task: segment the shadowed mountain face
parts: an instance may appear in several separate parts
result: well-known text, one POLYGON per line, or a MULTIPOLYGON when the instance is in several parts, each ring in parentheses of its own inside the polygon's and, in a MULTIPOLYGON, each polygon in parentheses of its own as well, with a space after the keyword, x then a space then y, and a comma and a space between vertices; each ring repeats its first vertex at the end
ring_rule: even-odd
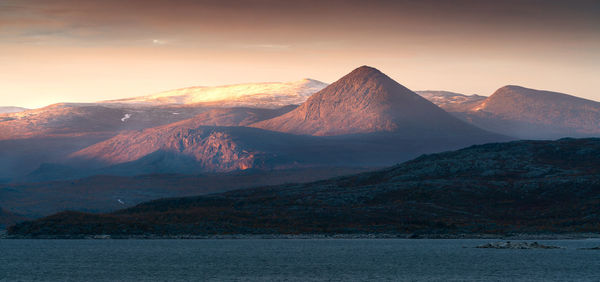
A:
MULTIPOLYGON (((396 135, 382 134, 324 137, 289 134, 244 127, 178 127, 165 126, 142 131, 124 133, 72 154, 71 163, 78 167, 89 167, 80 173, 90 174, 133 175, 153 173, 179 173, 224 172, 254 168, 263 170, 312 167, 379 167, 389 165, 413 158, 424 153, 462 147, 473 140, 448 140, 444 138, 414 139, 404 139, 396 135)), ((486 141, 502 139, 491 135, 486 141)), ((485 142, 481 136, 477 136, 479 141, 485 142)), ((72 171, 69 175, 79 175, 72 171)), ((62 179, 58 176, 50 179, 62 179)))
POLYGON ((457 119, 374 68, 362 66, 310 97, 307 101, 291 112, 275 118, 257 123, 252 126, 269 130, 298 134, 325 136, 349 134, 381 132, 395 132, 404 136, 456 136, 466 133, 474 133, 482 131, 457 119))
POLYGON ((109 214, 61 213, 37 221, 18 224, 8 230, 10 234, 36 237, 87 234, 137 235, 232 234, 315 233, 458 234, 486 233, 491 234, 560 232, 599 232, 600 208, 600 139, 562 139, 557 141, 521 141, 480 145, 455 151, 429 155, 383 170, 305 184, 292 184, 234 191, 198 197, 157 200, 109 214))
POLYGON ((554 139, 564 137, 591 137, 600 136, 600 103, 560 93, 530 89, 518 86, 506 86, 499 89, 491 96, 487 98, 480 96, 452 95, 437 92, 423 91, 422 95, 447 111, 460 118, 470 123, 486 130, 525 139, 554 139))

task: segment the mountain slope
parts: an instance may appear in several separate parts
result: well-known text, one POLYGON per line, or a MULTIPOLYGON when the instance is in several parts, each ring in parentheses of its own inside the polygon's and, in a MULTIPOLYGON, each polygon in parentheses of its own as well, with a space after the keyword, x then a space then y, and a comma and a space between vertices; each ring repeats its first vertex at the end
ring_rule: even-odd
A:
POLYGON ((494 132, 527 139, 554 139, 562 137, 591 137, 600 136, 600 103, 561 93, 531 89, 509 85, 499 89, 492 95, 477 105, 459 113, 457 115, 477 126, 494 132))
POLYGON ((309 96, 325 87, 328 84, 311 79, 304 79, 299 81, 284 83, 254 83, 209 87, 192 87, 162 92, 153 95, 101 102, 104 103, 117 103, 151 105, 182 104, 202 104, 206 106, 221 107, 247 107, 270 108, 277 108, 292 104, 299 104, 305 101, 309 96))
POLYGON ((17 139, 40 137, 70 137, 88 134, 111 133, 115 134, 122 130, 134 130, 166 124, 190 118, 211 108, 204 107, 186 106, 137 107, 117 105, 105 105, 90 103, 75 104, 71 103, 61 103, 34 110, 29 110, 17 113, 0 114, 0 140, 17 139))
POLYGON ((379 132, 395 132, 408 136, 436 135, 441 136, 484 132, 455 118, 431 103, 393 80, 374 68, 363 66, 358 68, 312 96, 295 110, 281 116, 254 124, 252 126, 269 130, 298 134, 304 134, 322 136, 379 132))
POLYGON ((9 234, 27 236, 70 236, 78 234, 142 235, 227 234, 281 234, 316 233, 337 234, 341 233, 428 234, 492 234, 570 232, 600 232, 600 157, 600 139, 562 139, 557 141, 521 141, 480 145, 445 153, 426 155, 400 165, 378 171, 305 184, 292 184, 241 190, 197 197, 157 200, 109 214, 60 213, 37 221, 21 223, 9 229, 9 234))
POLYGON ((294 105, 289 105, 279 108, 272 109, 260 108, 247 108, 243 107, 225 108, 217 108, 206 111, 186 120, 168 125, 172 127, 178 126, 191 128, 201 126, 245 126, 260 121, 272 118, 286 113, 298 107, 294 105))

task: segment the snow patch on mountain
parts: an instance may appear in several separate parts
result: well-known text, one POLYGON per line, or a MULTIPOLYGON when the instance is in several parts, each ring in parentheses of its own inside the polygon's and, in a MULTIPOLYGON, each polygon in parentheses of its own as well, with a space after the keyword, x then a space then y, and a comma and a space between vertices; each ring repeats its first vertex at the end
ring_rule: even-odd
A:
POLYGON ((118 103, 152 105, 177 104, 195 104, 202 103, 209 104, 220 107, 247 107, 276 108, 292 104, 301 104, 313 94, 327 86, 327 84, 313 79, 304 79, 299 81, 282 83, 280 82, 252 83, 231 85, 210 87, 191 87, 167 91, 151 95, 117 100, 105 101, 101 103, 118 103))

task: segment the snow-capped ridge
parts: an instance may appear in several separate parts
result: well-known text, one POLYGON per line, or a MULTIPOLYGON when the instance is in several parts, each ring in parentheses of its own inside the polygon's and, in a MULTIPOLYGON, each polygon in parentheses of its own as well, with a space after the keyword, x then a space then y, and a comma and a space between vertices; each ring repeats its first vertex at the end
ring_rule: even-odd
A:
POLYGON ((206 103, 214 106, 227 107, 247 107, 276 108, 292 104, 301 104, 314 93, 319 91, 328 85, 327 84, 313 79, 305 78, 301 80, 290 82, 270 82, 254 83, 236 84, 220 86, 197 86, 165 91, 146 96, 105 101, 100 103, 117 103, 151 105, 176 104, 193 104, 206 103))

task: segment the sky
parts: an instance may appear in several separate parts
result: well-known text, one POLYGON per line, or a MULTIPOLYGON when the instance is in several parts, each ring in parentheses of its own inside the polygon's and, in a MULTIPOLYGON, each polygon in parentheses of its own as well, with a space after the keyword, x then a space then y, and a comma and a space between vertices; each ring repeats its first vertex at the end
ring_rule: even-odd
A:
POLYGON ((0 0, 0 106, 19 106, 35 108, 59 102, 88 102, 145 95, 167 90, 192 86, 211 86, 251 82, 295 81, 306 77, 330 83, 361 65, 374 66, 411 90, 445 90, 468 94, 491 95, 496 89, 509 84, 561 92, 600 101, 600 1, 508 0, 503 1, 469 0, 444 1, 438 0, 355 1, 209 0, 128 0, 87 1, 83 0, 0 0))

